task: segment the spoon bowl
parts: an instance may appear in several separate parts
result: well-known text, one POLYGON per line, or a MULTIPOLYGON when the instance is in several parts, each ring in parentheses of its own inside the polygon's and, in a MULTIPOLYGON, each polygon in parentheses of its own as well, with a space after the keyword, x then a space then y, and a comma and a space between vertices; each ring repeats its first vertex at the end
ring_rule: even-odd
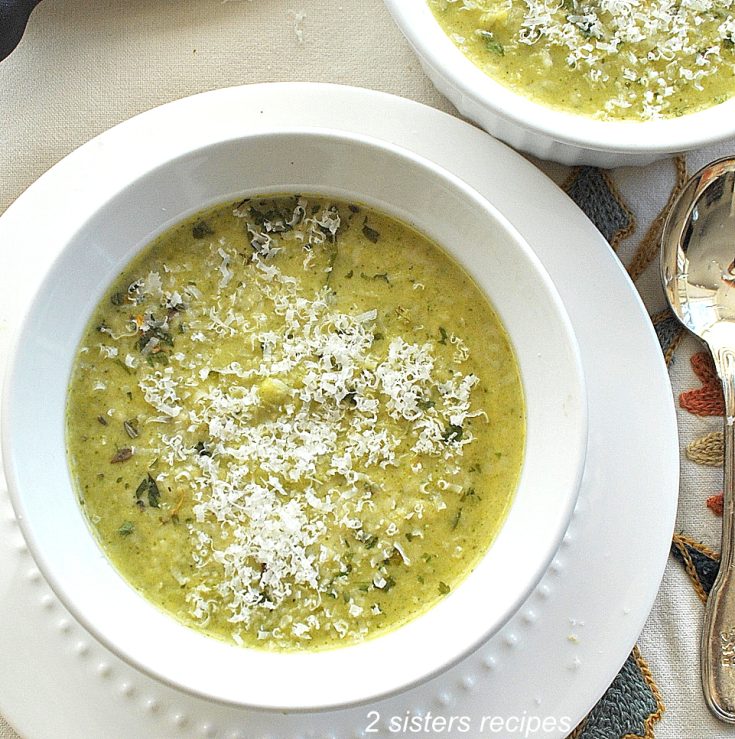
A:
POLYGON ((725 404, 724 445, 723 526, 720 569, 706 605, 701 648, 701 666, 704 696, 710 709, 721 721, 735 724, 735 489, 735 158, 726 158, 708 165, 691 178, 673 205, 662 232, 661 277, 669 305, 682 324, 706 343, 710 350, 723 387, 725 404))
POLYGON ((735 184, 735 159, 722 159, 706 167, 690 179, 672 208, 664 228, 662 258, 662 277, 669 302, 674 312, 689 330, 707 341, 706 335, 717 328, 721 321, 735 322, 735 184))

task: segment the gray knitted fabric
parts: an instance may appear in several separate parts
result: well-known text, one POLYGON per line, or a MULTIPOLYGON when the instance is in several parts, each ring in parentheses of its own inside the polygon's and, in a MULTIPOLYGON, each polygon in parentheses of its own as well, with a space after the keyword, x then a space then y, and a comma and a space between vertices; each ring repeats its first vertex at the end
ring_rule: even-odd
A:
POLYGON ((603 697, 588 715, 575 739, 619 739, 627 735, 644 737, 652 735, 647 732, 646 720, 660 709, 657 699, 641 671, 634 656, 631 655, 603 697))
POLYGON ((628 230, 632 224, 632 217, 628 210, 621 204, 616 194, 612 191, 604 174, 600 169, 592 167, 581 167, 566 188, 568 194, 592 221, 608 242, 613 243, 617 235, 628 230))

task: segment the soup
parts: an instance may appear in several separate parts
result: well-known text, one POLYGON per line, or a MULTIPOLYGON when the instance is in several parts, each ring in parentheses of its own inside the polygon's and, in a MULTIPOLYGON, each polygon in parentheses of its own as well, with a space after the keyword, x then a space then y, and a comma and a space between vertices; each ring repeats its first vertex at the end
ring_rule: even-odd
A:
POLYGON ((625 119, 642 120, 679 116, 723 102, 735 92, 735 19, 729 1, 703 0, 603 0, 596 2, 573 0, 427 0, 443 30, 468 59, 493 78, 518 93, 550 107, 604 119, 625 119))
POLYGON ((353 643, 397 627, 449 594, 483 556, 504 520, 518 480, 524 450, 525 414, 519 371, 508 337, 486 298, 461 267, 424 236, 401 222, 363 206, 315 197, 281 196, 224 204, 200 213, 166 232, 134 259, 99 303, 81 341, 70 384, 67 413, 68 456, 82 505, 105 554, 131 585, 152 602, 190 626, 237 644, 283 650, 318 649, 353 643))

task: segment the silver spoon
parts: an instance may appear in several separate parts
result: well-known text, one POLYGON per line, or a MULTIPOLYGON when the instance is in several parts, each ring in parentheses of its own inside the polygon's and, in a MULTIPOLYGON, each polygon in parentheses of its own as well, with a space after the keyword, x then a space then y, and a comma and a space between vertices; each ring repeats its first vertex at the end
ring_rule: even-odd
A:
POLYGON ((704 696, 711 711, 722 721, 735 724, 735 300, 735 158, 727 158, 712 163, 693 176, 672 206, 662 233, 661 272, 663 284, 670 306, 683 325, 707 344, 723 387, 725 399, 723 513, 720 569, 706 605, 701 646, 701 666, 704 696))

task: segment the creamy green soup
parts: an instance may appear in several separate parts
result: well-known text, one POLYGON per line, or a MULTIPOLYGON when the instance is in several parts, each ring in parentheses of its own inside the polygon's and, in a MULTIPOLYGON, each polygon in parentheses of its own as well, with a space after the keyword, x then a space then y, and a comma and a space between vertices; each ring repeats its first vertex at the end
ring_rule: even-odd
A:
POLYGON ((604 119, 648 119, 678 116, 723 102, 735 92, 735 16, 731 0, 427 0, 444 31, 471 61, 502 84, 547 106, 604 119))
POLYGON ((524 447, 524 405, 517 364, 503 327, 478 287, 442 250, 407 225, 360 205, 295 196, 230 203, 208 210, 166 232, 132 262, 100 302, 84 334, 70 383, 67 418, 68 455, 82 504, 106 555, 141 594, 189 625, 238 644, 280 649, 315 649, 357 642, 400 625, 444 597, 469 573, 491 543, 506 514, 517 483, 524 447))

